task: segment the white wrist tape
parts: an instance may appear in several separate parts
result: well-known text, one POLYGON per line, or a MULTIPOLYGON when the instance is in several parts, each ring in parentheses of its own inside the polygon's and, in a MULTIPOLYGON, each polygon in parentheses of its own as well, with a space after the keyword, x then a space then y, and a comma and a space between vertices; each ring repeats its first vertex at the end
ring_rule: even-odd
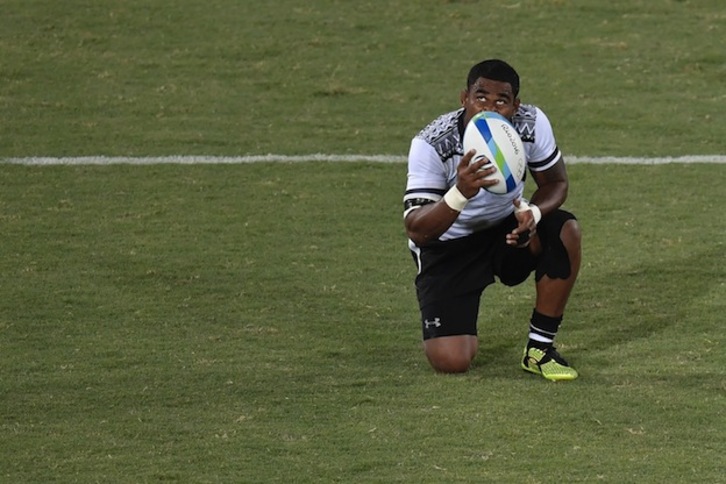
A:
POLYGON ((452 209, 458 212, 462 211, 468 202, 468 200, 459 190, 455 184, 446 193, 443 198, 444 202, 452 209))
POLYGON ((537 205, 526 203, 528 202, 521 198, 520 202, 519 207, 515 208, 515 212, 518 213, 528 210, 532 212, 534 218, 535 224, 538 224, 542 217, 541 211, 537 205))
POLYGON ((532 211, 535 223, 535 225, 539 223, 542 217, 541 211, 538 206, 534 205, 535 204, 530 204, 529 206, 531 211, 532 211))

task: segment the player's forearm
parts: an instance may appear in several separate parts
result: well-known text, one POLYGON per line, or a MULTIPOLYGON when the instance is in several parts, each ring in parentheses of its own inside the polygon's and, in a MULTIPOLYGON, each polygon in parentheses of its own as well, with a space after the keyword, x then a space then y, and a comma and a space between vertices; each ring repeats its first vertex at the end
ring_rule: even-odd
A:
POLYGON ((557 164, 545 171, 532 173, 534 179, 537 185, 537 188, 531 198, 530 202, 536 205, 544 215, 553 211, 560 207, 565 201, 567 197, 569 184, 566 170, 564 160, 560 160, 557 164))
POLYGON ((564 182, 550 183, 539 187, 532 195, 530 202, 535 205, 541 210, 542 214, 550 213, 560 207, 566 200, 568 192, 568 184, 565 180, 564 182))

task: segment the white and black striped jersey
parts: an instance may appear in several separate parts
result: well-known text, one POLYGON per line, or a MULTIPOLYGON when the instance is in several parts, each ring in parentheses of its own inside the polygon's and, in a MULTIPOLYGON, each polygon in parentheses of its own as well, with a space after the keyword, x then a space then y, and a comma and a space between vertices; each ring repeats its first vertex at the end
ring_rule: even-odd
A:
MULTIPOLYGON (((416 135, 412 141, 408 157, 408 174, 406 190, 404 197, 404 217, 411 211, 426 204, 438 201, 456 183, 457 167, 463 155, 462 139, 464 129, 463 122, 464 108, 440 116, 416 135)), ((528 168, 531 172, 543 171, 551 167, 563 157, 556 143, 551 125, 545 113, 536 106, 522 104, 512 121, 523 142, 528 168)), ((441 241, 463 237, 496 224, 513 212, 513 200, 522 196, 525 182, 520 182, 519 186, 507 195, 493 194, 483 189, 471 199, 452 226, 440 237, 441 241)))

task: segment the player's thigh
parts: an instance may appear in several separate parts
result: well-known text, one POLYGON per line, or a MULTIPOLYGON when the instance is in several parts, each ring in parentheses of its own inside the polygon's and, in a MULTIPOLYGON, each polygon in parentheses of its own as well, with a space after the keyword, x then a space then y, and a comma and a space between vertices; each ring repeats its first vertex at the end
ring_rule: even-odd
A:
POLYGON ((430 301, 420 301, 422 336, 425 341, 436 338, 461 335, 477 335, 477 323, 481 291, 477 290, 463 295, 459 295, 430 301))
POLYGON ((420 310, 423 336, 425 340, 438 337, 469 334, 476 335, 476 326, 481 294, 485 287, 494 281, 491 264, 492 243, 483 234, 434 245, 420 250, 420 272, 416 279, 416 287, 420 310))

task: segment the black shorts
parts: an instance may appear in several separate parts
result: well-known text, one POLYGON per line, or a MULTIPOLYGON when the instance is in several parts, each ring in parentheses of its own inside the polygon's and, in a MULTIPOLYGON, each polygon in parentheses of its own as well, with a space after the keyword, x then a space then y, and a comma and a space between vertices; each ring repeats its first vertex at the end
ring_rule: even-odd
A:
POLYGON ((534 270, 538 270, 537 278, 541 277, 539 268, 544 265, 542 259, 552 252, 547 245, 557 245, 562 225, 574 216, 568 212, 559 210, 542 219, 538 225, 538 232, 543 250, 541 255, 535 257, 527 248, 516 248, 506 244, 506 234, 512 231, 518 223, 513 213, 496 226, 462 238, 429 244, 413 254, 419 268, 416 284, 424 340, 436 337, 455 335, 476 335, 479 304, 484 289, 498 278, 504 285, 513 286, 524 282, 534 270))

